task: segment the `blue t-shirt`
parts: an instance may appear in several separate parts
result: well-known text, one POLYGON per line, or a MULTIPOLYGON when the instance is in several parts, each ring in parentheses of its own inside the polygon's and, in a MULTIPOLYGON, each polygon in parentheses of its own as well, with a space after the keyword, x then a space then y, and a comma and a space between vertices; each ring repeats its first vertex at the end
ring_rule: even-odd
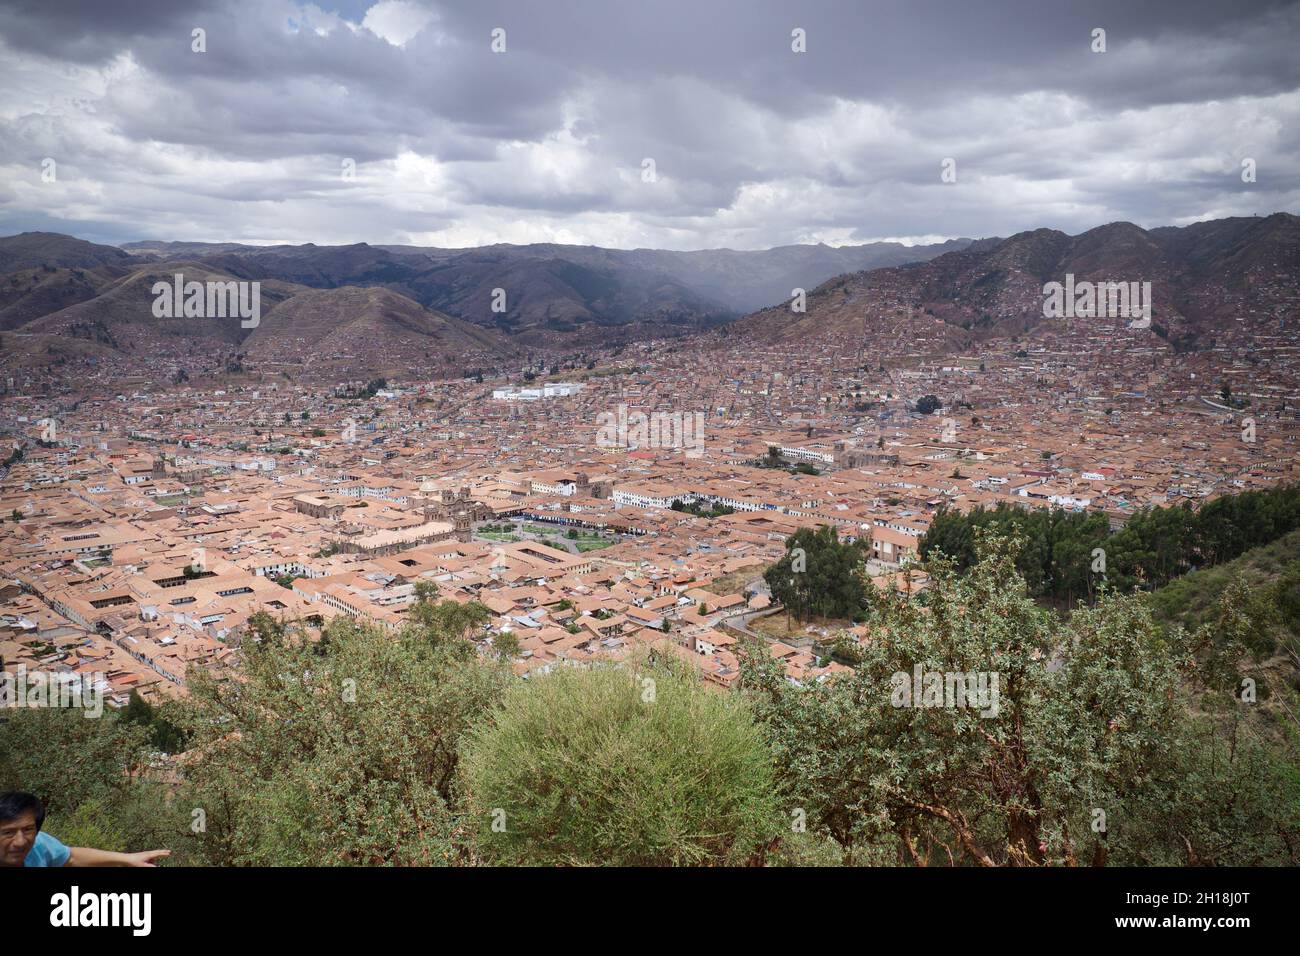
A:
POLYGON ((54 837, 44 832, 39 832, 32 848, 24 858, 24 867, 63 867, 67 862, 71 853, 71 849, 54 837))

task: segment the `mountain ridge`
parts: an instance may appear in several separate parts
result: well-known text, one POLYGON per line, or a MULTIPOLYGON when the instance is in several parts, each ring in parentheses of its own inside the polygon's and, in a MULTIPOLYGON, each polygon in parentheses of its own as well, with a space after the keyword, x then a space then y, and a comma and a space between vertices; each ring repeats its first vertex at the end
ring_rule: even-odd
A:
POLYGON ((343 246, 138 243, 134 253, 55 233, 27 233, 0 239, 0 260, 16 267, 0 277, 0 331, 14 348, 55 361, 70 351, 155 354, 180 363, 222 351, 280 365, 350 361, 359 368, 399 370, 406 355, 419 365, 493 365, 527 351, 612 346, 632 340, 709 334, 746 335, 762 342, 862 339, 874 328, 898 340, 926 341, 931 351, 962 351, 983 340, 1033 335, 1059 326, 1043 316, 1043 286, 1072 272, 1078 280, 1152 282, 1153 334, 1187 350, 1210 345, 1229 322, 1264 321, 1294 299, 1300 268, 1300 218, 1286 212, 1147 229, 1119 220, 1073 235, 1043 227, 1002 237, 952 241, 923 248, 929 259, 840 272, 807 287, 807 310, 793 314, 788 301, 795 288, 790 270, 824 269, 862 255, 902 256, 916 247, 791 246, 753 252, 729 250, 621 250, 553 244, 495 245, 465 251, 411 247, 399 252, 362 242, 343 246), (261 282, 263 327, 249 332, 236 321, 152 317, 152 285, 180 271, 189 279, 261 282), (741 314, 719 302, 761 273, 767 290, 782 289, 778 304, 741 314))
POLYGON ((731 326, 732 333, 752 335, 759 341, 780 341, 822 335, 854 335, 875 324, 905 320, 926 325, 925 332, 944 340, 947 348, 962 350, 978 340, 1027 334, 1051 322, 1043 316, 1043 284, 1073 275, 1080 281, 1152 282, 1153 320, 1151 332, 1191 347, 1210 342, 1221 327, 1242 315, 1264 315, 1295 296, 1300 267, 1300 217, 1281 211, 1266 217, 1241 217, 1147 230, 1127 222, 1108 223, 1074 236, 1052 229, 1028 230, 998 241, 981 241, 922 263, 862 271, 833 278, 808 294, 806 313, 795 314, 788 303, 751 313, 731 326))
POLYGON ((465 248, 354 244, 340 246, 294 245, 259 246, 149 241, 124 244, 123 248, 136 255, 196 256, 246 278, 274 278, 322 287, 350 284, 383 284, 449 315, 545 343, 551 332, 570 332, 583 325, 605 328, 645 320, 669 333, 721 324, 788 296, 793 287, 811 288, 842 272, 925 259, 966 245, 972 240, 956 239, 927 246, 905 246, 899 243, 872 243, 850 246, 790 245, 764 250, 626 250, 554 243, 498 244, 465 248), (505 311, 494 312, 489 307, 494 289, 506 290, 505 311))

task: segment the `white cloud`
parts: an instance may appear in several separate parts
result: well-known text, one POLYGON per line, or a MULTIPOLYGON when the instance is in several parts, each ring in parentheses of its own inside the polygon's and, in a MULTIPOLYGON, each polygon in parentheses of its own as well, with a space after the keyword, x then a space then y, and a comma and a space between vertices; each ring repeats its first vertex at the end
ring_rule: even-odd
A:
POLYGON ((407 0, 382 0, 368 9, 362 21, 362 26, 396 46, 403 46, 436 18, 434 12, 407 0))

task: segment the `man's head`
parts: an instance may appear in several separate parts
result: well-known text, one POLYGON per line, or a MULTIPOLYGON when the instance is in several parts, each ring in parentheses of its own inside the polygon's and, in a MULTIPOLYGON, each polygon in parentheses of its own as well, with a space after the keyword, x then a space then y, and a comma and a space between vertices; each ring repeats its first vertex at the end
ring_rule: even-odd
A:
POLYGON ((0 866, 22 866, 27 855, 34 844, 45 818, 45 809, 40 800, 33 794, 20 791, 14 791, 0 794, 0 866))

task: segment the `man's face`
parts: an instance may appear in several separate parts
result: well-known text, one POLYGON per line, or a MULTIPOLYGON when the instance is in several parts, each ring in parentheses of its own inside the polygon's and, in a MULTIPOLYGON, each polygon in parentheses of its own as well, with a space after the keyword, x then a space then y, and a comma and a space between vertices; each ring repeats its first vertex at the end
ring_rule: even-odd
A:
POLYGON ((22 866, 26 856, 34 844, 38 831, 35 812, 30 810, 13 819, 0 822, 0 866, 22 866))

